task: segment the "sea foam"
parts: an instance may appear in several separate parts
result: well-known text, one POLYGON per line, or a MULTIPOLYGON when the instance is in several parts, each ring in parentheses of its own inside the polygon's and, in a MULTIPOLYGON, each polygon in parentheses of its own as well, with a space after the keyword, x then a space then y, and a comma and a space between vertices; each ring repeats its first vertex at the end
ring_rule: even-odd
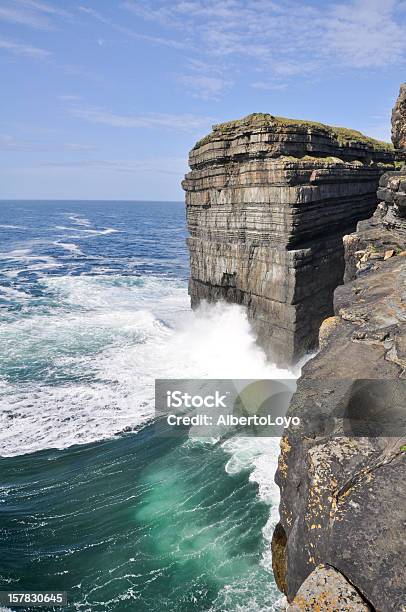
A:
POLYGON ((192 313, 184 282, 173 279, 147 276, 143 277, 109 276, 76 276, 48 277, 43 281, 47 284, 53 306, 45 313, 28 316, 0 325, 0 338, 3 348, 3 384, 0 389, 0 454, 7 456, 32 452, 46 448, 63 448, 73 444, 93 442, 139 427, 154 415, 154 378, 255 378, 286 377, 292 374, 269 365, 262 350, 257 346, 244 310, 236 305, 205 305, 192 313), (9 372, 18 371, 21 375, 15 384, 9 372))

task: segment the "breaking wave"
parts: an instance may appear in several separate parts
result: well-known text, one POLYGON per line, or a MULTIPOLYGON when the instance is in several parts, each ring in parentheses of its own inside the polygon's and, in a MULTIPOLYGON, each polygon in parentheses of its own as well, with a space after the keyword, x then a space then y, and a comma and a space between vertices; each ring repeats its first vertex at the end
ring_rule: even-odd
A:
MULTIPOLYGON (((0 323, 0 341, 3 348, 3 357, 0 372, 0 453, 4 456, 33 452, 45 448, 63 448, 74 444, 92 442, 138 427, 153 416, 154 378, 252 378, 289 377, 293 374, 268 365, 264 354, 256 344, 244 311, 238 306, 221 304, 205 306, 191 313, 184 283, 171 279, 100 275, 49 277, 43 280, 48 289, 48 304, 43 303, 42 312, 27 309, 24 317, 0 323)), ((9 298, 16 299, 27 297, 11 290, 9 298)))

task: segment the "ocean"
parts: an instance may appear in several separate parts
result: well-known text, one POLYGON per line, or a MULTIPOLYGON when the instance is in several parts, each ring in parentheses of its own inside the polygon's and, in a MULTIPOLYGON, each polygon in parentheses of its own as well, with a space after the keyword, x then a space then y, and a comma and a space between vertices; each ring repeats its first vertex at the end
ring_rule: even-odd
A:
POLYGON ((273 481, 279 448, 276 438, 231 438, 214 442, 158 436, 154 419, 154 378, 288 378, 298 374, 276 369, 256 345, 243 309, 233 305, 205 305, 192 313, 187 293, 188 263, 184 206, 181 202, 2 201, 0 209, 0 590, 67 590, 67 610, 93 611, 257 612, 280 610, 281 598, 272 577, 270 543, 272 528, 277 520, 278 490, 273 481))

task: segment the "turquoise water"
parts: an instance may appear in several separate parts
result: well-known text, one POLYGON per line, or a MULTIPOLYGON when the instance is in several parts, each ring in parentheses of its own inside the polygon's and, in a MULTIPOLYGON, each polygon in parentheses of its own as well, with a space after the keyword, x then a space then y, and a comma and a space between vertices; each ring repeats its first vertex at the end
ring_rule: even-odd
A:
POLYGON ((276 518, 277 492, 272 480, 278 453, 277 440, 231 439, 212 444, 159 436, 153 418, 153 383, 155 377, 266 377, 281 373, 269 365, 255 344, 244 314, 238 307, 214 306, 191 314, 186 290, 188 271, 183 206, 178 203, 0 202, 0 339, 2 350, 0 364, 0 590, 67 590, 69 610, 116 611, 124 610, 229 611, 277 610, 279 597, 270 569, 269 537, 276 518))

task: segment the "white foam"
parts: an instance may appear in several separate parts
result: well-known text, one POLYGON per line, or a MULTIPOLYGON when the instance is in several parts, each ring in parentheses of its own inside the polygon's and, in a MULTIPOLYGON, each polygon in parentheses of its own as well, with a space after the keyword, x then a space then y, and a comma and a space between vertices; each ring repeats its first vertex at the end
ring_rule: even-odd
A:
MULTIPOLYGON (((268 363, 263 352, 256 344, 244 310, 236 305, 205 305, 195 312, 191 312, 185 284, 170 278, 99 275, 95 276, 78 276, 44 277, 44 282, 59 304, 51 315, 34 315, 0 326, 0 340, 5 356, 16 361, 26 354, 36 364, 47 363, 48 374, 71 371, 70 381, 47 385, 45 377, 41 376, 42 382, 32 381, 13 385, 5 380, 0 380, 0 455, 7 456, 24 454, 47 448, 61 448, 111 437, 125 429, 140 426, 152 417, 154 408, 154 378, 296 378, 299 372, 279 369, 268 363), (81 375, 88 376, 91 380, 81 380, 81 375)), ((279 491, 274 482, 280 440, 273 438, 235 438, 222 442, 222 447, 230 457, 224 469, 231 474, 247 469, 250 480, 257 483, 259 498, 270 506, 270 517, 262 532, 266 543, 261 563, 263 568, 271 573, 270 537, 278 516, 279 491)), ((249 612, 260 609, 252 599, 249 612)), ((18 251, 14 257, 29 257, 28 253, 18 251)), ((240 585, 227 585, 230 593, 240 585)), ((280 609, 278 602, 266 610, 280 609)))
MULTIPOLYGON (((38 263, 24 266, 24 268, 20 269, 5 271, 4 270, 3 275, 11 279, 16 278, 21 274, 29 272, 41 277, 46 270, 52 270, 63 267, 63 264, 55 261, 48 261, 48 263, 44 257, 38 263)), ((50 260, 53 258, 49 258, 50 260)))
POLYGON ((109 227, 98 230, 94 229, 84 229, 76 227, 56 226, 55 229, 57 229, 72 232, 80 232, 82 233, 81 237, 88 237, 92 235, 106 235, 121 232, 118 229, 109 227))
MULTIPOLYGON (((243 471, 250 471, 249 480, 258 484, 258 498, 269 506, 269 517, 262 531, 264 542, 264 548, 260 564, 271 576, 273 576, 271 543, 274 528, 279 519, 279 511, 280 491, 274 479, 277 468, 280 449, 280 438, 252 437, 234 437, 222 443, 223 450, 231 456, 225 467, 226 473, 233 474, 243 471)), ((287 606, 285 597, 279 597, 270 607, 258 606, 254 600, 248 603, 246 607, 240 610, 264 612, 283 610, 287 606)), ((270 366, 272 370, 270 377, 289 379, 294 379, 298 378, 303 363, 311 357, 308 356, 295 368, 281 372, 270 366)))
POLYGON ((19 301, 28 299, 32 296, 23 291, 12 288, 13 287, 0 286, 0 298, 5 299, 9 299, 13 301, 19 300, 19 301))
POLYGON ((82 216, 82 215, 70 213, 65 213, 64 215, 69 218, 69 220, 73 221, 75 224, 85 226, 91 226, 92 224, 90 220, 82 216))
POLYGON ((7 229, 18 229, 22 230, 26 229, 25 227, 21 226, 14 225, 8 224, 0 224, 0 228, 7 229))
POLYGON ((279 493, 279 489, 275 482, 274 477, 277 468, 280 438, 255 437, 251 438, 233 437, 222 444, 222 448, 232 456, 226 464, 226 471, 231 474, 246 470, 250 471, 249 481, 257 483, 259 498, 270 506, 270 512, 268 520, 263 529, 263 535, 266 545, 260 564, 271 573, 272 569, 272 564, 270 544, 274 527, 278 521, 279 493))
POLYGON ((23 265, 19 268, 9 270, 3 269, 2 274, 10 279, 17 278, 21 273, 31 272, 38 275, 46 270, 50 270, 62 267, 64 265, 57 261, 54 257, 46 255, 33 255, 31 248, 26 248, 22 249, 17 249, 6 252, 0 252, 0 259, 14 263, 22 264, 23 265))
POLYGON ((9 260, 19 260, 27 258, 29 254, 31 251, 31 249, 26 248, 24 249, 17 249, 7 252, 0 252, 0 259, 9 260))
POLYGON ((281 371, 270 368, 262 351, 256 345, 243 309, 237 306, 220 304, 204 307, 195 313, 191 311, 185 285, 179 281, 154 277, 141 278, 114 276, 49 277, 43 277, 60 305, 49 315, 33 315, 0 326, 0 337, 5 357, 16 363, 28 358, 28 368, 40 367, 39 382, 18 383, 15 387, 5 381, 1 388, 1 414, 0 453, 4 455, 27 453, 48 447, 59 448, 109 437, 127 428, 132 428, 143 423, 152 416, 154 407, 154 378, 204 377, 221 378, 257 378, 281 375, 281 371), (47 384, 46 377, 62 379, 70 374, 70 382, 47 384), (83 375, 92 379, 88 382, 80 380, 83 375))
POLYGON ((17 249, 7 252, 0 252, 0 259, 19 262, 26 263, 32 261, 43 262, 46 264, 55 264, 57 266, 64 265, 57 262, 56 259, 51 256, 45 255, 30 255, 32 252, 32 250, 27 248, 25 249, 17 249))
POLYGON ((60 241, 54 241, 53 245, 61 248, 77 256, 84 256, 84 254, 81 250, 76 244, 72 243, 68 243, 60 241))

